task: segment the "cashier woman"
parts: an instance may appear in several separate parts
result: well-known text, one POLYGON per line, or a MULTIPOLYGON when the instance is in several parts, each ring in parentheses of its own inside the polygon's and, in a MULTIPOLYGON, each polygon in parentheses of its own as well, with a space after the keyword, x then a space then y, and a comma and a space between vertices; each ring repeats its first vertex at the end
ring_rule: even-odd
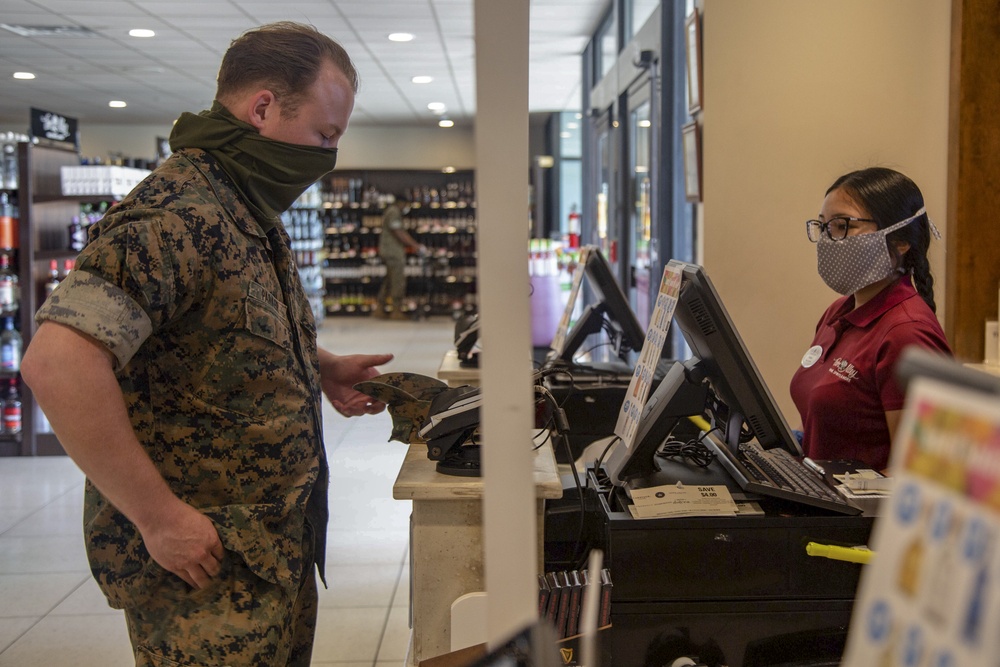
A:
POLYGON ((931 235, 941 237, 928 217, 921 192, 911 179, 888 168, 870 168, 843 175, 827 190, 818 219, 806 221, 808 239, 816 244, 819 274, 827 285, 843 296, 832 303, 820 319, 813 341, 791 381, 791 396, 803 420, 803 451, 813 459, 857 459, 880 471, 887 468, 890 446, 904 403, 904 392, 893 372, 903 348, 912 345, 952 354, 935 312, 933 285, 927 255, 931 235))

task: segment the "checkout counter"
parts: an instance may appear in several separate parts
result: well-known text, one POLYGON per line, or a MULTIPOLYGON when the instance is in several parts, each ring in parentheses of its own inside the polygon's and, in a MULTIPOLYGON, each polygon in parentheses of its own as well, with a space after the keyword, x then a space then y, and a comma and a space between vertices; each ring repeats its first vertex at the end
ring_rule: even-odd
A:
MULTIPOLYGON (((807 555, 807 542, 844 546, 867 545, 875 517, 841 515, 771 498, 755 497, 750 511, 736 516, 635 519, 628 510, 626 489, 612 485, 590 465, 584 494, 586 547, 603 549, 605 566, 611 570, 611 627, 600 634, 603 665, 671 665, 686 656, 700 664, 748 667, 836 666, 843 651, 862 565, 807 555)), ((575 492, 550 503, 546 518, 546 569, 565 569, 567 554, 578 553, 579 517, 575 492)), ((642 485, 653 486, 676 483, 669 464, 642 485)))
MULTIPOLYGON (((483 636, 470 638, 457 644, 452 636, 453 604, 463 596, 484 591, 482 508, 483 478, 446 475, 437 472, 435 462, 428 459, 426 444, 411 444, 393 487, 393 499, 413 501, 410 525, 410 603, 411 637, 407 666, 414 667, 422 660, 448 653, 453 650, 486 641, 484 621, 481 627, 483 636)), ((545 500, 561 498, 562 488, 551 446, 546 443, 535 450, 534 478, 536 495, 539 555, 538 562, 541 569, 545 500)))

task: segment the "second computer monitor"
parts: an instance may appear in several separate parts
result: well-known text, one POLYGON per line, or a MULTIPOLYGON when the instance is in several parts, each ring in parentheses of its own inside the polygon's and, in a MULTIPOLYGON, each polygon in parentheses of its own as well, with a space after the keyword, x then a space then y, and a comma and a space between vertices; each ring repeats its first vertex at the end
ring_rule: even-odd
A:
POLYGON ((629 353, 640 351, 645 341, 645 334, 630 306, 626 297, 606 259, 596 246, 587 246, 586 253, 585 275, 596 296, 596 302, 586 307, 582 315, 567 332, 561 349, 555 351, 556 357, 571 364, 587 337, 602 331, 607 335, 616 356, 625 361, 629 353))
POLYGON ((632 448, 619 447, 608 461, 609 472, 616 484, 655 470, 654 455, 673 425, 680 419, 694 413, 711 417, 727 445, 735 451, 742 438, 754 437, 764 448, 781 447, 796 455, 802 454, 799 445, 748 351, 714 286, 703 268, 693 264, 683 264, 681 285, 674 319, 693 355, 682 365, 677 365, 651 395, 642 414, 632 448))

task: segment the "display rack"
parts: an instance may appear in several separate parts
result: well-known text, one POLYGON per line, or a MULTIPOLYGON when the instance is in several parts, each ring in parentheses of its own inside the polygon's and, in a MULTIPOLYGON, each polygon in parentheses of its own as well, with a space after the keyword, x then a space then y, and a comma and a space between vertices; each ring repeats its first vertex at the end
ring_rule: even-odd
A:
POLYGON ((403 310, 413 316, 433 314, 459 316, 476 308, 476 208, 473 187, 474 174, 470 171, 373 170, 355 171, 336 171, 323 183, 321 211, 326 230, 323 266, 326 313, 330 315, 362 315, 371 313, 385 270, 378 253, 382 216, 391 195, 406 192, 413 200, 412 209, 403 219, 407 231, 429 250, 427 257, 409 256, 406 267, 407 287, 403 310))
MULTIPOLYGON (((74 217, 80 216, 82 204, 106 202, 113 199, 108 196, 63 196, 60 173, 61 167, 79 165, 79 156, 74 148, 55 144, 20 142, 17 147, 19 182, 17 197, 19 208, 19 248, 17 252, 17 270, 20 286, 20 306, 17 318, 23 343, 22 349, 26 349, 36 328, 33 316, 44 300, 44 285, 48 278, 50 262, 56 260, 61 268, 66 260, 74 260, 79 252, 70 249, 69 226, 74 217)), ((0 455, 60 455, 65 453, 56 436, 48 429, 47 422, 34 400, 29 387, 22 382, 20 386, 22 407, 22 430, 18 442, 0 441, 0 455)))

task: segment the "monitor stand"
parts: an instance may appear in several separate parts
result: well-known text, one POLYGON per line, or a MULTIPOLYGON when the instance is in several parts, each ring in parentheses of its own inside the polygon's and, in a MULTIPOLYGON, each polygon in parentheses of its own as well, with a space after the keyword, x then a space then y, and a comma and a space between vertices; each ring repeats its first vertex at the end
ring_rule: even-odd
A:
POLYGON ((462 445, 449 451, 444 458, 438 461, 436 465, 437 472, 448 475, 474 477, 480 477, 481 445, 462 445))
POLYGON ((620 326, 610 318, 607 306, 603 303, 599 303, 587 307, 572 328, 564 342, 563 349, 558 357, 563 363, 574 365, 574 357, 588 336, 599 333, 604 330, 608 333, 612 349, 623 361, 628 350, 624 348, 624 335, 620 326))
POLYGON ((427 441, 428 450, 427 455, 430 460, 437 461, 436 470, 443 474, 459 476, 476 477, 480 476, 480 452, 481 446, 477 444, 467 444, 474 434, 478 424, 471 427, 427 441))
POLYGON ((637 477, 647 477, 659 470, 656 455, 659 446, 671 433, 681 420, 689 416, 703 414, 708 396, 708 389, 704 381, 704 374, 698 361, 689 360, 684 363, 675 363, 645 404, 633 445, 630 449, 621 444, 612 451, 606 463, 607 472, 613 483, 620 486, 637 477))

